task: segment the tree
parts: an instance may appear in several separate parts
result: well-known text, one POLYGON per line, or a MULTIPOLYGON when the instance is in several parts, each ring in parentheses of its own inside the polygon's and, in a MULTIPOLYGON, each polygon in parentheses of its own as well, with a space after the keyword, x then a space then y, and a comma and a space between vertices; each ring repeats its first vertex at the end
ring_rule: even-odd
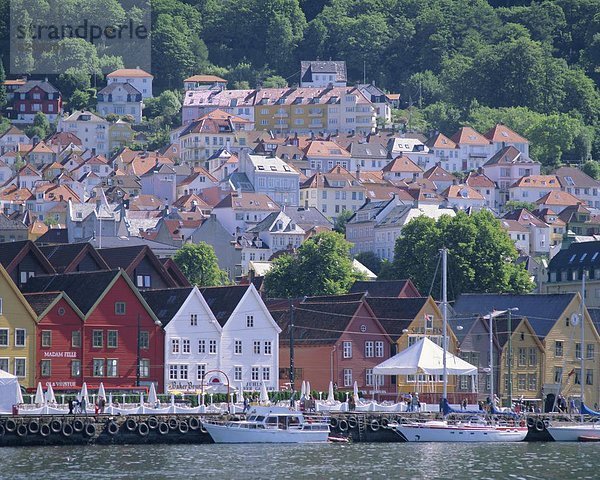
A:
POLYGON ((219 268, 218 261, 212 246, 203 242, 196 244, 187 244, 177 251, 173 258, 176 263, 191 283, 198 286, 217 286, 224 285, 228 283, 227 273, 219 268))
POLYGON ((382 266, 382 261, 374 252, 370 251, 366 251, 360 253, 355 256, 356 260, 366 267, 372 272, 377 275, 381 272, 382 266))
POLYGON ((591 160, 589 161, 588 161, 582 166, 581 170, 588 175, 593 178, 597 180, 600 179, 600 165, 597 161, 591 160))
POLYGON ((344 209, 335 219, 334 224, 333 230, 344 235, 346 231, 346 225, 349 219, 354 215, 354 211, 344 209))
POLYGON ((7 99, 6 92, 6 88, 4 84, 4 83, 6 79, 2 58, 0 56, 0 109, 1 109, 5 106, 7 99))
POLYGON ((51 126, 49 120, 43 112, 37 112, 34 117, 33 125, 25 129, 26 134, 31 138, 36 137, 42 139, 46 137, 51 131, 51 126))
POLYGON ((529 210, 530 212, 536 209, 537 207, 535 203, 530 203, 530 202, 510 200, 510 201, 506 202, 505 206, 505 210, 507 211, 511 211, 516 210, 523 208, 529 210))
POLYGON ((285 88, 288 86, 287 81, 282 77, 277 75, 273 75, 266 78, 265 79, 262 86, 265 88, 285 88))
POLYGON ((165 90, 157 97, 147 99, 145 102, 144 114, 150 118, 156 118, 160 116, 163 120, 163 124, 167 125, 171 125, 176 117, 178 116, 181 106, 180 94, 178 92, 170 90, 165 90))
POLYGON ((90 93, 86 91, 75 90, 71 96, 69 100, 69 108, 73 111, 88 108, 91 100, 90 93))
POLYGON ((296 255, 285 254, 275 259, 272 268, 265 277, 265 286, 268 296, 281 298, 322 295, 329 295, 346 293, 357 279, 363 276, 353 269, 352 260, 349 254, 351 244, 345 240, 343 236, 336 232, 324 232, 316 235, 306 241, 300 246, 296 255))
POLYGON ((440 278, 435 278, 434 273, 439 270, 439 250, 444 246, 448 248, 449 295, 454 298, 464 292, 525 293, 532 290, 533 285, 527 273, 522 266, 514 264, 518 254, 512 241, 497 219, 489 211, 482 211, 470 216, 461 211, 454 217, 444 215, 438 221, 422 216, 413 220, 406 225, 396 242, 394 259, 391 273, 394 278, 411 278, 421 292, 439 292, 440 278))

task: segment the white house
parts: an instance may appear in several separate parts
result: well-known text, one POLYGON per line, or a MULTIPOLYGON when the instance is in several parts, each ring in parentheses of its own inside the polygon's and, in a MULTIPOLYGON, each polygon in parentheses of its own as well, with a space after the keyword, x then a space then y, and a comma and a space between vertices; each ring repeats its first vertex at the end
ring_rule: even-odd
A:
POLYGON ((119 69, 110 73, 106 76, 108 85, 115 83, 127 83, 134 87, 142 95, 142 99, 151 98, 153 97, 152 88, 153 75, 139 68, 133 69, 119 69))
POLYGON ((301 61, 300 84, 301 87, 326 87, 330 85, 338 87, 346 87, 347 77, 346 65, 345 61, 301 61))
POLYGON ((251 228, 263 220, 270 214, 281 210, 278 204, 271 199, 268 195, 251 192, 234 192, 228 195, 213 208, 212 212, 224 228, 233 235, 237 235, 242 233, 251 228))
POLYGON ((59 121, 58 128, 58 132, 68 132, 74 134, 82 141, 82 145, 87 149, 91 150, 95 154, 101 154, 107 156, 109 153, 109 122, 95 114, 89 111, 77 111, 66 117, 61 117, 59 121))
POLYGON ((141 92, 137 90, 134 86, 128 83, 122 83, 112 82, 97 93, 97 109, 104 117, 108 114, 125 115, 131 115, 134 119, 134 123, 141 123, 142 119, 142 113, 143 105, 141 92))
POLYGON ((252 155, 245 153, 240 156, 239 172, 245 173, 248 178, 254 187, 255 192, 267 194, 271 198, 281 205, 299 205, 299 180, 300 174, 285 162, 277 157, 270 157, 262 155, 252 155))

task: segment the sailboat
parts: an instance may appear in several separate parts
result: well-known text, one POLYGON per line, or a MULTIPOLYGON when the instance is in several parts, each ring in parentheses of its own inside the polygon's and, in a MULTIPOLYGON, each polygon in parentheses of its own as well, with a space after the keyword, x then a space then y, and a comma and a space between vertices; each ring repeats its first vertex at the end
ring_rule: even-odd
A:
POLYGON ((589 423, 585 423, 583 417, 585 413, 595 416, 600 415, 600 412, 594 412, 586 407, 584 401, 584 384, 585 362, 584 357, 585 333, 585 270, 582 276, 582 289, 581 294, 582 300, 580 318, 579 317, 581 332, 581 369, 580 380, 581 394, 580 411, 581 417, 579 423, 563 422, 553 422, 546 428, 554 440, 564 442, 587 441, 600 441, 600 426, 597 422, 589 423))
MULTIPOLYGON (((510 442, 523 441, 528 433, 527 426, 516 423, 514 418, 510 418, 505 421, 496 423, 490 423, 478 415, 472 415, 463 420, 451 422, 446 419, 421 422, 415 421, 407 423, 400 423, 394 426, 396 432, 407 442, 510 442)), ((442 302, 443 324, 443 403, 447 407, 447 380, 448 376, 447 361, 447 249, 443 247, 441 251, 442 257, 442 272, 443 280, 442 287, 443 297, 442 302)))

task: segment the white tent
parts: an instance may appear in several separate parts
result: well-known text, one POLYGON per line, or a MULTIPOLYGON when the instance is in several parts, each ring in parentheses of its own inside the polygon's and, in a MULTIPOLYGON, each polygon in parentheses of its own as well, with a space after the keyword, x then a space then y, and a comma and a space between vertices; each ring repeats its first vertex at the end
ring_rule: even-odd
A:
POLYGON ((20 403, 19 401, 20 388, 17 377, 0 369, 0 413, 11 413, 13 405, 20 403))
POLYGON ((42 405, 46 403, 46 401, 43 390, 41 382, 38 382, 34 403, 37 405, 42 405))
POLYGON ((158 399, 156 389, 154 382, 152 382, 150 386, 148 397, 148 402, 151 406, 155 406, 158 401, 158 399))
MULTIPOLYGON (((443 375, 443 349, 426 337, 424 337, 413 345, 373 368, 373 374, 380 375, 405 375, 418 374, 439 375, 443 375)), ((447 375, 476 375, 478 368, 472 365, 447 351, 446 355, 447 375)))
POLYGON ((263 380, 261 385, 259 401, 261 404, 265 404, 269 403, 269 398, 267 390, 266 385, 263 380))
POLYGON ((54 391, 51 383, 49 381, 47 384, 46 401, 46 403, 53 404, 57 404, 56 399, 54 391))

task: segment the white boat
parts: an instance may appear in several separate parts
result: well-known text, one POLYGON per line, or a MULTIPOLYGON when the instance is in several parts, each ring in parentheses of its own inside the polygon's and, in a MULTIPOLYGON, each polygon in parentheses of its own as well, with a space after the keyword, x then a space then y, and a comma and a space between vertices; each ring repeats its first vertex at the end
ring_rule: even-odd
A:
POLYGON ((223 423, 212 423, 208 422, 203 424, 215 443, 314 443, 327 442, 330 430, 328 420, 323 417, 319 418, 305 417, 303 413, 283 407, 254 407, 247 415, 246 420, 230 421, 223 423))
POLYGON ((600 440, 600 425, 596 423, 566 423, 564 424, 559 423, 548 426, 547 429, 550 434, 555 441, 566 442, 586 441, 586 439, 596 438, 600 440))
POLYGON ((524 440, 528 431, 527 427, 504 425, 493 425, 482 422, 464 422, 450 423, 444 420, 438 421, 430 421, 419 423, 415 422, 411 423, 394 425, 395 430, 406 442, 516 442, 524 440))

